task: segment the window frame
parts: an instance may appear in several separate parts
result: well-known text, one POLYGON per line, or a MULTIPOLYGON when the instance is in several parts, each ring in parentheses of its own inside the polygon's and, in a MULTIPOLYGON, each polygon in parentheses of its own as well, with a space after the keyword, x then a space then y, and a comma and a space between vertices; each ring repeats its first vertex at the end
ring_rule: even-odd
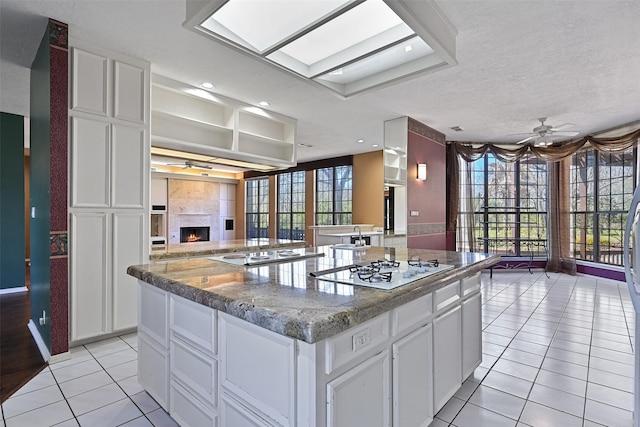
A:
POLYGON ((263 178, 250 179, 245 181, 245 235, 247 239, 258 238, 269 238, 269 177, 263 178), (250 187, 257 184, 256 191, 256 201, 251 203, 252 210, 250 210, 250 200, 253 200, 253 196, 250 196, 250 187), (250 226, 254 223, 258 225, 255 229, 258 235, 254 235, 250 226), (254 212, 253 207, 257 207, 254 212), (263 223, 267 226, 262 227, 263 223), (265 190, 266 188, 266 194, 263 194, 265 190))
POLYGON ((623 242, 626 219, 633 195, 637 186, 638 160, 638 150, 635 146, 621 152, 602 152, 590 147, 585 148, 573 154, 571 160, 569 184, 570 188, 570 226, 569 237, 571 254, 578 261, 594 262, 601 264, 619 266, 623 266, 623 242), (610 190, 615 179, 621 179, 622 192, 613 194, 609 191, 608 209, 602 206, 604 183, 610 190), (603 245, 604 229, 601 225, 603 218, 619 215, 618 227, 611 229, 611 220, 607 229, 607 243, 603 245), (611 169, 616 166, 624 169, 631 166, 631 173, 615 177, 611 169), (585 172, 585 179, 580 181, 584 188, 584 195, 579 191, 577 178, 582 168, 585 172), (611 209, 613 196, 620 197, 622 201, 622 207, 618 209, 611 209), (622 156, 622 165, 615 165, 610 161, 613 156, 622 156), (611 243, 612 231, 617 231, 619 247, 611 243), (583 167, 576 164, 581 155, 585 157, 583 167), (578 205, 582 199, 585 208, 578 209, 578 205), (625 185, 628 179, 631 179, 631 188, 625 185), (607 164, 610 172, 604 174, 607 164), (589 243, 589 231, 593 234, 589 243))
POLYGON ((305 240, 305 235, 306 224, 305 217, 305 210, 306 196, 305 192, 306 180, 306 171, 295 171, 282 173, 276 175, 277 200, 276 224, 277 230, 276 232, 277 238, 293 240, 305 240), (288 190, 285 195, 288 196, 288 209, 283 209, 283 199, 285 192, 282 185, 285 178, 289 180, 288 190), (300 223, 296 221, 296 216, 302 216, 302 228, 293 228, 300 223), (281 225, 286 217, 288 219, 289 227, 285 228, 281 225), (303 179, 295 181, 295 175, 301 175, 303 179), (301 206, 303 210, 293 210, 296 205, 301 206), (296 199, 295 194, 301 195, 301 201, 296 199), (282 232, 287 231, 286 235, 282 232))
MULTIPOLYGON (((352 224, 353 192, 353 165, 342 165, 316 169, 315 174, 315 225, 345 225, 352 224), (330 191, 322 190, 320 171, 326 170, 331 170, 331 186, 330 191), (320 210, 319 207, 322 203, 328 203, 326 199, 320 197, 320 194, 331 194, 330 206, 331 204, 331 210, 320 210), (339 179, 338 175, 340 171, 348 169, 347 178, 339 179), (351 209, 349 210, 339 210, 341 205, 343 209, 345 202, 351 209), (344 188, 341 189, 337 188, 340 182, 344 182, 344 188), (324 217, 332 219, 328 222, 320 219, 324 217), (345 193, 349 196, 344 198, 345 193), (340 194, 340 199, 336 196, 340 194)), ((322 182, 329 182, 329 180, 325 180, 322 182)))

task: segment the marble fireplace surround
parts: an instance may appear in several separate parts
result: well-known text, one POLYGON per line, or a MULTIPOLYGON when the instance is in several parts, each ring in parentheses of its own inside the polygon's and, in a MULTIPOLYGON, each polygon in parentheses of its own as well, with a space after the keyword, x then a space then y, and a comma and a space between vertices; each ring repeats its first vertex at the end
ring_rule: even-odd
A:
POLYGON ((180 243, 180 227, 210 227, 210 241, 222 240, 223 226, 224 219, 235 218, 235 198, 236 184, 232 184, 204 181, 173 179, 168 179, 168 243, 180 243))

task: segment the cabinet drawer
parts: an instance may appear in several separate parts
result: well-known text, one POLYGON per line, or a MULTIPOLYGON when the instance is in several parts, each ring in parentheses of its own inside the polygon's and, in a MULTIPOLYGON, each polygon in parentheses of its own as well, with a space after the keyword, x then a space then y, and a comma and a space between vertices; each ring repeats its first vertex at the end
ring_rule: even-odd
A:
POLYGON ((173 333, 179 336, 179 338, 194 346, 206 354, 212 356, 217 353, 217 342, 216 338, 217 322, 216 310, 175 295, 170 295, 170 327, 173 333))
POLYGON ((326 364, 325 370, 328 375, 335 370, 356 359, 361 358, 363 359, 389 338, 389 319, 390 313, 386 313, 346 331, 343 332, 327 340, 326 347, 326 364))
POLYGON ((392 315, 392 335, 395 337, 411 330, 423 323, 427 323, 433 314, 433 298, 432 294, 428 294, 393 310, 392 315))
POLYGON ((461 289, 462 297, 464 298, 467 296, 480 291, 481 282, 480 281, 480 272, 474 275, 466 278, 461 279, 461 289))
POLYGON ((223 426, 244 427, 271 427, 272 425, 261 417, 256 414, 248 408, 231 397, 223 393, 221 397, 221 415, 223 426))
POLYGON ((217 407, 217 361, 205 355, 177 339, 172 337, 171 342, 171 356, 170 363, 172 376, 186 387, 190 391, 203 401, 213 407, 217 407))
POLYGON ((460 282, 455 282, 448 285, 443 288, 436 290, 434 294, 434 309, 435 313, 439 313, 454 304, 460 301, 460 282))
POLYGON ((170 415, 181 427, 218 427, 218 418, 216 412, 205 406, 200 404, 198 400, 191 396, 189 392, 178 384, 172 381, 171 388, 170 415))

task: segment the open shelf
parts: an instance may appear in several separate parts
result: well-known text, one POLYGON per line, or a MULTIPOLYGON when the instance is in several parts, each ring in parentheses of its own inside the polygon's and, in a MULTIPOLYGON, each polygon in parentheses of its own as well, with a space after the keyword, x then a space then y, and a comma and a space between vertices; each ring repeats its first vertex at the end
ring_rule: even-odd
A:
POLYGON ((157 111, 153 111, 151 125, 153 135, 157 137, 168 139, 175 141, 182 141, 209 147, 231 149, 233 144, 233 130, 226 128, 192 119, 157 111))
POLYGON ((233 107, 223 104, 199 98, 183 92, 177 92, 161 86, 153 85, 153 111, 165 113, 184 118, 188 118, 194 121, 219 127, 233 129, 233 107))
POLYGON ((238 151, 244 153, 256 155, 266 158, 270 158, 294 162, 294 146, 293 144, 245 132, 239 132, 238 139, 238 151))
POLYGON ((188 85, 159 76, 154 76, 154 83, 152 87, 152 119, 151 123, 152 145, 160 147, 240 160, 279 167, 292 166, 296 164, 296 150, 295 139, 296 123, 294 119, 248 105, 232 99, 206 92, 188 85))

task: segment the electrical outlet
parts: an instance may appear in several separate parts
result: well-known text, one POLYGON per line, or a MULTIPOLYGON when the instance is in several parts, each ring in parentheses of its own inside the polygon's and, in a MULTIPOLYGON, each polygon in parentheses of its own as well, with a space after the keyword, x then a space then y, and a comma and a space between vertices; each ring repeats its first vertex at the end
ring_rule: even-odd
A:
POLYGON ((415 210, 411 210, 410 212, 410 216, 415 217, 419 216, 419 211, 415 210))
POLYGON ((371 343, 371 337, 369 328, 368 328, 352 336, 353 344, 352 342, 353 352, 357 351, 371 343))

